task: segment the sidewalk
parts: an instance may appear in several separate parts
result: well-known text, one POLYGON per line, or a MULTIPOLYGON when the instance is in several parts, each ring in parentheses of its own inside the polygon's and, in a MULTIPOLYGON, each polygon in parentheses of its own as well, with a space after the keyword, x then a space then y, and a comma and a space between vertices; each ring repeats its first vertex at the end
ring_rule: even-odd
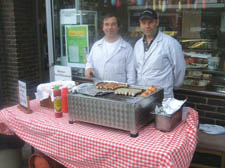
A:
POLYGON ((23 163, 22 168, 29 168, 28 162, 29 160, 30 155, 32 154, 31 150, 31 146, 26 143, 25 144, 22 149, 22 151, 23 163))

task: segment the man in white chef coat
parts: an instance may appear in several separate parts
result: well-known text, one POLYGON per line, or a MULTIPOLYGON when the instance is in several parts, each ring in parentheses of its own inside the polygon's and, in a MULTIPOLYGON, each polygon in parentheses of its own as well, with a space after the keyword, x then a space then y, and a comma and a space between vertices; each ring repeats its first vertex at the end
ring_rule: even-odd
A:
POLYGON ((158 30, 159 20, 157 14, 154 10, 150 9, 145 9, 140 15, 139 19, 140 27, 144 35, 142 38, 137 41, 134 47, 135 61, 135 65, 137 76, 137 84, 140 85, 146 85, 144 86, 155 85, 153 86, 164 88, 164 98, 170 98, 174 97, 173 89, 179 87, 183 84, 186 67, 186 63, 185 62, 184 57, 181 46, 177 40, 170 36, 163 33, 158 30))
POLYGON ((102 80, 106 80, 122 82, 131 84, 135 84, 136 80, 136 74, 134 64, 133 50, 130 44, 123 40, 119 33, 120 26, 117 17, 113 14, 106 14, 103 19, 103 30, 105 34, 103 38, 96 42, 94 44, 87 59, 85 71, 85 76, 89 78, 92 76, 94 76, 102 80))

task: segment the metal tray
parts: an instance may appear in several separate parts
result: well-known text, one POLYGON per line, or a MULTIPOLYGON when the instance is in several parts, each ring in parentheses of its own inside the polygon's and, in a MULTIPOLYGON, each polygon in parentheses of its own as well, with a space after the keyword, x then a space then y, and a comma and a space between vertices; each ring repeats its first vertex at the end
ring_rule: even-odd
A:
POLYGON ((165 132, 173 131, 171 130, 174 128, 181 122, 182 118, 182 108, 180 108, 180 109, 171 115, 170 116, 158 114, 155 114, 155 127, 159 130, 165 132))
MULTIPOLYGON (((77 121, 81 121, 95 124, 114 128, 130 131, 131 136, 134 137, 138 136, 138 129, 145 125, 154 119, 151 113, 155 108, 156 104, 161 103, 163 98, 163 89, 159 88, 158 87, 157 91, 144 98, 139 95, 135 97, 119 95, 116 95, 113 93, 101 96, 94 97, 80 94, 68 94, 68 102, 70 123, 77 121)), ((132 85, 130 88, 137 88, 146 89, 149 87, 145 87, 132 85)))

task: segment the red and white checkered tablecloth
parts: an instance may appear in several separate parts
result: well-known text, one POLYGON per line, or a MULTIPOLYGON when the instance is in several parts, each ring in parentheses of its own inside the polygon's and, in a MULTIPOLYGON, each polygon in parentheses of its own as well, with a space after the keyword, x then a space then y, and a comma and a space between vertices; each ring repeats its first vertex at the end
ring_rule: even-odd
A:
POLYGON ((79 167, 86 168, 97 168, 101 167, 106 168, 143 168, 147 167, 158 168, 178 168, 189 167, 192 158, 197 144, 198 124, 198 112, 197 112, 191 108, 188 108, 189 113, 186 122, 183 122, 172 131, 167 133, 162 132, 154 128, 154 124, 151 124, 141 129, 137 138, 132 138, 129 136, 129 132, 90 124, 80 122, 72 124, 68 124, 68 114, 64 114, 63 118, 55 118, 53 110, 39 106, 39 101, 35 100, 31 102, 32 114, 25 114, 15 106, 4 109, 0 111, 0 123, 6 125, 10 130, 14 132, 22 139, 37 149, 69 168, 79 167))

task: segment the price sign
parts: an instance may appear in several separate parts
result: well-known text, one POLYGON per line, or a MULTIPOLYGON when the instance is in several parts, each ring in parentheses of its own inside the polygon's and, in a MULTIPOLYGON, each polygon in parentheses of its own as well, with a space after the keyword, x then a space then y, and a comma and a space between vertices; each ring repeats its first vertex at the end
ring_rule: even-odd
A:
POLYGON ((20 102, 19 100, 20 105, 22 105, 24 107, 28 108, 27 93, 26 83, 22 81, 19 80, 18 82, 19 90, 19 98, 20 102))
POLYGON ((23 112, 27 113, 31 113, 33 111, 30 109, 29 98, 27 95, 27 87, 26 83, 20 80, 18 80, 18 103, 19 103, 17 107, 23 111, 23 112))
POLYGON ((69 81, 73 80, 72 79, 72 72, 71 67, 63 66, 59 66, 55 65, 54 68, 55 77, 55 81, 61 80, 66 81, 68 80, 69 81))

